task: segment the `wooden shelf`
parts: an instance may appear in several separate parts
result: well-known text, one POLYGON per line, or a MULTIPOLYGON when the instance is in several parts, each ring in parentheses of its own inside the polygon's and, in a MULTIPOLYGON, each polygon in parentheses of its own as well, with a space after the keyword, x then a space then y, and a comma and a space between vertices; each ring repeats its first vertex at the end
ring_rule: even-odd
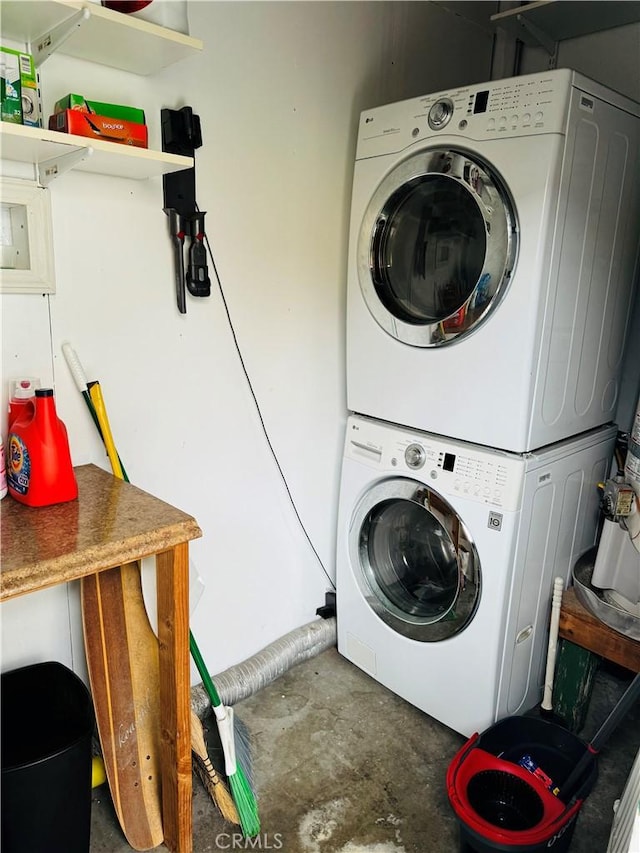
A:
POLYGON ((87 0, 3 0, 0 27, 3 38, 31 44, 36 42, 79 10, 86 8, 90 16, 59 48, 60 53, 142 75, 151 75, 202 50, 203 44, 200 40, 137 18, 105 8, 87 0))
POLYGON ((569 588, 563 594, 560 617, 559 630, 560 637, 635 672, 640 672, 640 642, 624 635, 608 626, 585 608, 578 599, 574 588, 569 588))
POLYGON ((0 124, 0 152, 3 160, 31 163, 38 166, 47 161, 77 152, 87 152, 87 158, 74 164, 73 168, 82 171, 141 180, 193 167, 192 158, 95 139, 4 122, 0 124))
POLYGON ((593 2, 593 0, 538 0, 522 6, 492 15, 491 22, 495 25, 501 27, 528 45, 539 46, 541 40, 534 35, 537 29, 553 43, 603 30, 640 22, 640 3, 635 0, 608 0, 608 2, 593 2))

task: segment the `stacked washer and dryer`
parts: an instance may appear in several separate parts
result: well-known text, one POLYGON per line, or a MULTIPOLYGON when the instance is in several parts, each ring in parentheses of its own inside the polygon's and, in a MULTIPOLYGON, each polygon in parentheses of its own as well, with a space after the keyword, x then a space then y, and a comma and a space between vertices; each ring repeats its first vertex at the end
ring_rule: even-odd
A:
POLYGON ((542 696, 550 600, 554 577, 568 578, 578 557, 596 543, 599 514, 598 484, 609 474, 617 431, 614 421, 628 324, 638 273, 640 229, 640 106, 571 70, 555 70, 440 93, 366 111, 360 117, 353 188, 347 290, 347 425, 338 514, 337 555, 338 651, 402 698, 466 736, 536 705, 542 696))

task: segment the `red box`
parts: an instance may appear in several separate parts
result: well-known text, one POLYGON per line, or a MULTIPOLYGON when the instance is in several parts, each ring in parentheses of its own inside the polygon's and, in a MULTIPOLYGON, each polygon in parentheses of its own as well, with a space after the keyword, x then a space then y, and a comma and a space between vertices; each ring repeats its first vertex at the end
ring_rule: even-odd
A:
POLYGON ((148 148, 148 133, 146 125, 71 109, 63 111, 49 117, 49 129, 86 137, 144 148, 148 148))

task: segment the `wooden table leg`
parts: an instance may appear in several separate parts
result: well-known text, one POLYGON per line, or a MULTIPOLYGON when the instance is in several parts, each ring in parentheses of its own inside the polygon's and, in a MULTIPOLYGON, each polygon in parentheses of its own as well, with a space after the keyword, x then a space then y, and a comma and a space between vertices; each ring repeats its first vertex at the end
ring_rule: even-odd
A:
POLYGON ((165 845, 174 853, 192 853, 193 846, 192 829, 192 781, 190 735, 189 591, 188 543, 181 543, 171 550, 156 555, 158 623, 160 671, 161 747, 163 815, 165 845))

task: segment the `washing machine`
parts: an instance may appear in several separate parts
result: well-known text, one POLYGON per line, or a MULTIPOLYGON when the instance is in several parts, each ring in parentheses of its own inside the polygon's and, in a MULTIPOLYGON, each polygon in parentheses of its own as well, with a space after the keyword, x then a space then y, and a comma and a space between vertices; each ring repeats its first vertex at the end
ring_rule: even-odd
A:
POLYGON ((595 543, 599 511, 598 485, 608 472, 617 432, 615 426, 604 426, 532 453, 516 454, 450 439, 351 414, 347 422, 339 502, 337 544, 337 640, 339 653, 393 692, 464 736, 483 730, 504 716, 522 713, 542 700, 553 582, 558 575, 567 581, 576 559, 595 543))
POLYGON ((347 398, 349 411, 518 453, 550 444, 615 419, 621 364, 638 270, 640 230, 640 105, 574 72, 561 69, 456 89, 365 111, 360 118, 352 195, 347 286, 347 398))

